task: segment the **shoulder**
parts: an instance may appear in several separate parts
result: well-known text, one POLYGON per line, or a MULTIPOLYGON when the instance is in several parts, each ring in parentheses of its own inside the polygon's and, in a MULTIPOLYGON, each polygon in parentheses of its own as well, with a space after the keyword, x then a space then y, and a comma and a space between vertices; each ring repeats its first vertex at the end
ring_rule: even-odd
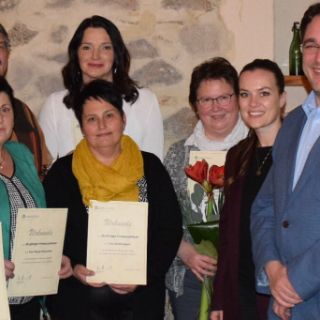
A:
POLYGON ((240 141, 234 146, 228 150, 227 155, 228 157, 232 157, 236 154, 238 154, 242 151, 245 150, 249 143, 250 142, 250 138, 248 137, 240 141))
POLYGON ((67 90, 60 90, 62 91, 57 91, 50 94, 45 103, 45 105, 49 103, 56 103, 60 102, 63 103, 63 99, 66 95, 67 94, 67 90))
POLYGON ((46 189, 48 185, 54 184, 58 181, 60 182, 59 183, 64 185, 65 189, 75 178, 72 171, 72 158, 73 154, 70 154, 63 157, 62 157, 55 161, 48 171, 43 183, 46 189))
POLYGON ((307 117, 302 107, 303 106, 300 106, 288 113, 288 114, 283 121, 282 125, 277 136, 276 143, 284 138, 285 140, 288 135, 290 135, 301 130, 305 121, 307 120, 307 117))
POLYGON ((46 100, 41 110, 40 111, 39 117, 41 125, 44 126, 45 122, 49 120, 53 121, 51 117, 54 115, 54 117, 59 117, 59 116, 63 117, 67 111, 68 110, 63 102, 63 97, 67 94, 67 90, 61 90, 63 91, 58 91, 51 94, 49 96, 46 100))
POLYGON ((69 154, 56 160, 53 164, 49 171, 55 172, 58 171, 72 171, 72 163, 73 153, 69 154))
POLYGON ((186 147, 185 145, 186 139, 182 139, 174 143, 170 146, 168 150, 167 155, 166 157, 170 155, 180 153, 185 151, 186 147))
POLYGON ((154 103, 158 104, 158 101, 156 96, 150 89, 146 88, 137 88, 139 95, 137 100, 136 101, 132 106, 142 104, 145 106, 147 105, 145 104, 153 105, 154 103))
POLYGON ((144 173, 146 177, 147 178, 153 176, 157 176, 163 172, 164 171, 166 172, 165 168, 161 161, 157 156, 152 153, 143 151, 141 151, 143 157, 144 167, 144 173))
POLYGON ((22 161, 29 160, 33 161, 33 156, 31 152, 27 146, 21 143, 14 141, 9 141, 5 143, 5 147, 14 158, 21 158, 24 160, 22 161))
POLYGON ((137 88, 138 94, 139 92, 139 97, 146 98, 155 98, 156 96, 149 88, 143 87, 141 88, 137 88))
POLYGON ((300 105, 288 113, 284 119, 283 123, 290 121, 294 119, 299 119, 305 116, 305 113, 301 105, 300 105))
POLYGON ((65 89, 63 90, 57 91, 50 94, 49 97, 49 98, 54 99, 61 99, 65 97, 68 91, 65 89))
POLYGON ((144 162, 144 166, 147 167, 155 165, 158 166, 163 166, 160 160, 157 156, 152 153, 144 151, 141 151, 144 162))
POLYGON ((169 173, 171 177, 171 178, 175 177, 181 173, 182 172, 183 172, 182 168, 184 168, 189 162, 189 154, 191 147, 189 146, 185 146, 185 139, 183 139, 171 145, 166 155, 164 160, 164 164, 169 173))

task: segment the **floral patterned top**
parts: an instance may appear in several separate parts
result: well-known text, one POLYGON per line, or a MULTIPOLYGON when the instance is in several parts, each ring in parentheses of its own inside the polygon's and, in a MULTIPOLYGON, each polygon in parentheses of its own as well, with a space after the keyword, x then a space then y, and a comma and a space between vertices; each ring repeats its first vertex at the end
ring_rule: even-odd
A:
MULTIPOLYGON (((197 125, 194 132, 197 133, 192 135, 187 139, 182 140, 175 143, 170 147, 164 160, 164 164, 171 178, 179 203, 183 217, 184 240, 193 243, 191 236, 186 227, 188 218, 193 223, 202 222, 202 216, 197 212, 192 209, 187 190, 187 177, 184 170, 189 164, 189 159, 190 151, 203 151, 192 143, 189 141, 200 142, 206 142, 201 144, 206 150, 227 150, 234 145, 247 136, 248 129, 244 125, 240 119, 237 125, 227 138, 223 142, 210 141, 205 137, 203 128, 201 122, 197 125)), ((180 258, 176 256, 169 270, 166 275, 166 287, 177 294, 178 296, 183 294, 183 286, 185 274, 187 268, 180 258)))
MULTIPOLYGON (((171 178, 179 203, 183 217, 184 240, 192 243, 192 239, 186 227, 187 224, 186 217, 192 217, 192 221, 201 223, 202 217, 191 209, 191 206, 187 191, 187 177, 183 169, 189 164, 189 155, 191 150, 199 151, 198 147, 185 145, 185 139, 172 145, 169 150, 164 160, 164 164, 171 178)), ((166 276, 166 287, 170 290, 175 292, 179 295, 183 294, 183 284, 185 273, 187 268, 180 258, 176 256, 166 276)))

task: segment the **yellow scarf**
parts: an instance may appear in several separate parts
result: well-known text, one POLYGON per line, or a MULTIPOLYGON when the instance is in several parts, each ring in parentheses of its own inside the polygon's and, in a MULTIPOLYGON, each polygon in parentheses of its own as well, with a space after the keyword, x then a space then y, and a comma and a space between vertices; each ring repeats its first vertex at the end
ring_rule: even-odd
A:
POLYGON ((143 160, 142 155, 137 145, 130 137, 123 135, 121 139, 121 152, 118 158, 108 167, 95 158, 90 149, 86 140, 84 139, 78 144, 73 154, 72 167, 73 173, 77 179, 84 204, 88 206, 90 200, 108 201, 113 200, 138 201, 139 190, 136 182, 143 176, 143 160))

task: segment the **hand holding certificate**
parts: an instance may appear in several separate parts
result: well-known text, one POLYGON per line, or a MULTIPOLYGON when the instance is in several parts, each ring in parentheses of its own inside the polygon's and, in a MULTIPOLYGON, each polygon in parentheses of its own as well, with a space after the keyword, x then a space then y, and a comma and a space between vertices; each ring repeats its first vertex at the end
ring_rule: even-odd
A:
POLYGON ((2 227, 0 222, 0 311, 0 320, 10 320, 10 316, 6 286, 6 282, 5 277, 3 248, 2 235, 2 227))
POLYGON ((57 293, 59 278, 58 273, 60 269, 66 223, 67 209, 45 209, 36 208, 32 209, 20 209, 17 218, 17 222, 12 259, 15 265, 14 278, 9 280, 8 293, 9 297, 20 296, 31 296, 53 294, 57 293))
POLYGON ((148 207, 148 203, 138 202, 126 202, 118 201, 102 202, 92 201, 92 206, 89 210, 88 241, 87 256, 87 268, 95 272, 94 276, 87 277, 87 281, 91 283, 126 284, 146 285, 147 247, 148 207))

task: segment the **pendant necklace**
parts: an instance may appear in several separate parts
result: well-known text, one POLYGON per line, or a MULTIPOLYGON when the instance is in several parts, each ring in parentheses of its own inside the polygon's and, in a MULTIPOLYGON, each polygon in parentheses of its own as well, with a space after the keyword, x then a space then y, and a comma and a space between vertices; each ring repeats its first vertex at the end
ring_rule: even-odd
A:
POLYGON ((269 150, 264 158, 258 167, 256 171, 256 175, 259 176, 262 174, 262 170, 265 164, 272 152, 272 148, 269 149, 271 150, 269 150))
POLYGON ((1 155, 0 164, 0 170, 2 171, 4 167, 5 161, 4 153, 2 149, 1 151, 1 155))

